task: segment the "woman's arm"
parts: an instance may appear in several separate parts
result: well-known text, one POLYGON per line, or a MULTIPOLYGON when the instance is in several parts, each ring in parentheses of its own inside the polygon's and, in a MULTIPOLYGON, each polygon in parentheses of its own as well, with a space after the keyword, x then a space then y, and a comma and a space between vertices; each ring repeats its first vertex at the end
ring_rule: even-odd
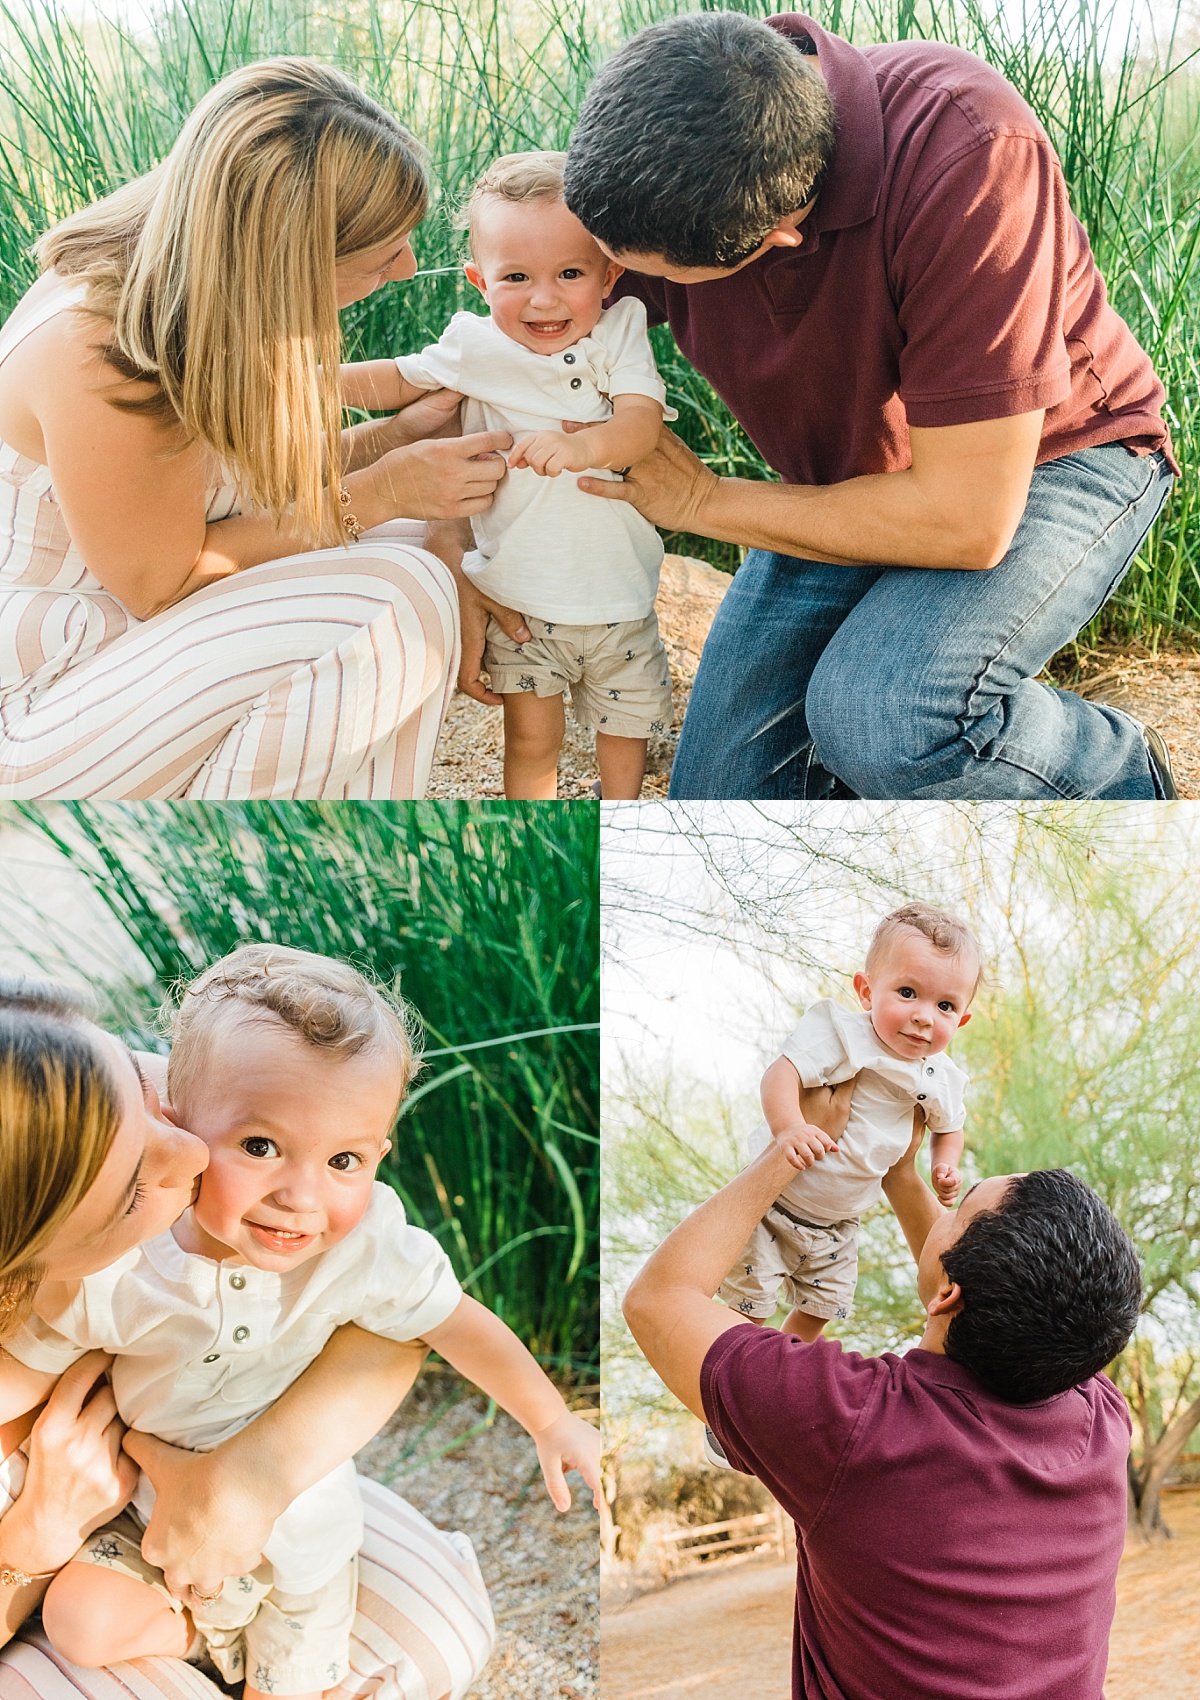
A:
POLYGON ((6 1644, 43 1597, 52 1575, 72 1558, 88 1534, 110 1519, 128 1502, 136 1482, 136 1469, 120 1448, 124 1426, 117 1415, 111 1387, 102 1378, 112 1358, 92 1350, 62 1375, 30 1430, 28 1444, 29 1464, 23 1489, 0 1523, 0 1645, 6 1644), (33 1578, 27 1582, 15 1580, 16 1573, 33 1578))
POLYGON ((145 1556, 164 1571, 169 1589, 183 1599, 191 1585, 210 1595, 227 1575, 244 1573, 256 1566, 275 1519, 295 1497, 349 1457, 379 1431, 410 1390, 427 1353, 422 1345, 395 1343, 348 1324, 337 1330, 318 1357, 266 1412, 211 1453, 190 1453, 130 1429, 124 1447, 150 1476, 158 1498, 142 1545, 145 1556))
MULTIPOLYGON (((144 387, 117 381, 94 345, 94 331, 63 314, 26 340, 16 352, 26 359, 41 355, 36 381, 37 419, 58 502, 71 537, 92 574, 139 619, 148 618, 196 591, 251 566, 309 550, 311 544, 266 514, 241 515, 209 524, 204 517, 211 465, 198 445, 185 443, 179 429, 145 415, 125 413, 110 405, 115 389, 132 397, 148 393, 144 387)), ((508 433, 481 433, 468 438, 416 442, 397 449, 345 479, 353 513, 365 530, 396 517, 439 518, 474 513, 488 506, 507 466, 497 451, 511 444, 508 433)))

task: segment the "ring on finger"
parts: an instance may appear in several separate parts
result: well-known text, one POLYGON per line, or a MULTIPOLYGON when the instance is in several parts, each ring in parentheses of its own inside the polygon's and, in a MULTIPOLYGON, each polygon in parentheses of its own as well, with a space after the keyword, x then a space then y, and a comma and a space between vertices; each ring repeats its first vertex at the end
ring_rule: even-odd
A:
POLYGON ((190 1591, 195 1599, 205 1603, 211 1603, 220 1598, 223 1591, 223 1582, 215 1592, 209 1593, 203 1592, 193 1585, 190 1586, 190 1591))

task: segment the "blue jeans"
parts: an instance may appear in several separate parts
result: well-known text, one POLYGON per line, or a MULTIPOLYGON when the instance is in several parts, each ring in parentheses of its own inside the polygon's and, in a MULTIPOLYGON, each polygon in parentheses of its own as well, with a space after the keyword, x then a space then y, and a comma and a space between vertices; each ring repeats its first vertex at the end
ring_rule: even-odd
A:
POLYGON ((1035 469, 1024 514, 1006 557, 990 571, 838 566, 751 550, 718 609, 701 661, 672 772, 670 795, 677 798, 1051 799, 1056 798, 1147 799, 1157 795, 1140 729, 1127 715, 1035 681, 1046 662, 1092 618, 1123 577, 1171 488, 1172 475, 1162 453, 1137 457, 1117 443, 1070 454, 1035 469))

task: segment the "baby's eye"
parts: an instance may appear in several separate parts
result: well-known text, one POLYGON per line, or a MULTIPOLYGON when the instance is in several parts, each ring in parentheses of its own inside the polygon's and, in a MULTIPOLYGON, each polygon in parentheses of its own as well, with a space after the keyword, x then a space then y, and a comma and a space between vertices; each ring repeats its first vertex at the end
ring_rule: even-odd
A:
POLYGON ((501 281, 513 283, 520 283, 528 280, 527 274, 516 272, 505 274, 501 281))
POLYGON ((903 986, 897 989, 897 995, 906 999, 912 999, 916 995, 914 989, 908 986, 903 986))
POLYGON ((572 280, 584 276, 585 274, 582 268, 566 268, 559 274, 563 279, 572 280))
POLYGON ((359 1154, 351 1152, 343 1152, 337 1154, 329 1160, 329 1166, 340 1172, 350 1172, 362 1166, 363 1160, 359 1154))
POLYGON ((956 1007, 952 1000, 941 1000, 938 1006, 941 1011, 948 1013, 953 1013, 956 1007))
POLYGON ((248 1155, 254 1158, 267 1158, 278 1156, 278 1149, 274 1141, 262 1136, 251 1136, 242 1141, 241 1148, 248 1155))

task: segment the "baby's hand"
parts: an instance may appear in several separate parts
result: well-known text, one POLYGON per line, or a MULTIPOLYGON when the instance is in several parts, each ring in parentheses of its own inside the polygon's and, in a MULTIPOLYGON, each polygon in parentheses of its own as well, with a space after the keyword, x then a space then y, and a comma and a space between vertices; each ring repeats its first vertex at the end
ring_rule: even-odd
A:
POLYGON ((949 1164, 942 1163, 934 1166, 931 1175, 934 1189, 941 1203, 947 1207, 957 1200, 963 1177, 958 1169, 949 1164))
POLYGON ((508 460, 510 470, 529 468, 543 476, 556 477, 565 472, 585 472, 591 464, 583 444, 574 442, 565 432, 541 431, 517 438, 508 460))
POLYGON ((772 1136, 777 1147, 787 1158, 790 1164, 799 1170, 804 1170, 823 1158, 827 1153, 838 1150, 836 1142, 827 1134, 812 1124, 801 1121, 773 1131, 772 1136))
POLYGON ((591 1490, 594 1504, 599 1511, 601 1442, 599 1432, 584 1419, 569 1412, 565 1412, 545 1428, 533 1433, 544 1480, 551 1500, 559 1512, 567 1512, 572 1502, 570 1490, 565 1480, 565 1472, 573 1468, 578 1470, 591 1490))

